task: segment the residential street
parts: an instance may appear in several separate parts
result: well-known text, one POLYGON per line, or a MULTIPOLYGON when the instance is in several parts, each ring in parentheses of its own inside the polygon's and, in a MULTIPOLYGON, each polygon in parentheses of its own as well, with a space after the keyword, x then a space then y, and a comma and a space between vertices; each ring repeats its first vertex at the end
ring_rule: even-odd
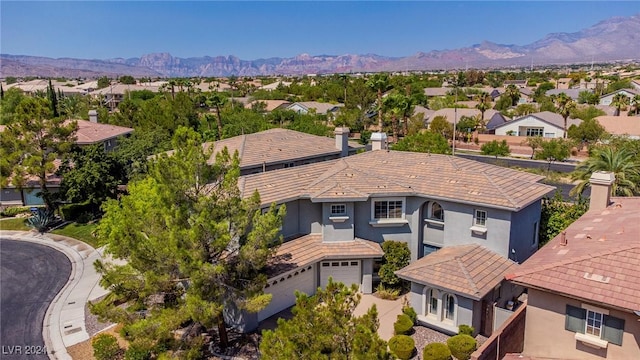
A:
POLYGON ((56 295, 66 283, 71 273, 71 264, 68 258, 62 253, 46 246, 26 242, 0 239, 0 341, 1 345, 0 354, 1 359, 49 359, 44 348, 43 331, 43 319, 49 305, 56 295))

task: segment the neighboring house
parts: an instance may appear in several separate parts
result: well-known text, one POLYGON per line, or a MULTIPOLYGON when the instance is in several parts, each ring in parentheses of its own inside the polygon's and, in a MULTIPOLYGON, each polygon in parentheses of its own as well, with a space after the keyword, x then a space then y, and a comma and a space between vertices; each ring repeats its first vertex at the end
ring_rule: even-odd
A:
POLYGON ((415 105, 417 106, 414 106, 414 111, 413 115, 421 114, 421 117, 423 121, 424 127, 428 123, 428 119, 432 116, 435 111, 419 105, 415 105))
MULTIPOLYGON (((119 139, 130 135, 134 129, 107 124, 102 124, 97 122, 97 114, 94 110, 90 110, 89 113, 91 121, 81 120, 74 120, 79 125, 75 135, 76 139, 75 143, 80 147, 98 144, 104 146, 105 151, 111 151, 116 147, 119 139)), ((43 199, 37 195, 40 190, 40 186, 36 177, 30 177, 23 188, 19 189, 14 186, 10 185, 3 188, 0 194, 0 206, 29 205, 43 205, 43 199)), ((51 192, 57 192, 62 179, 58 176, 54 174, 50 174, 47 178, 47 186, 51 192)), ((54 164, 57 169, 61 162, 56 160, 54 164)), ((4 126, 0 126, 0 131, 4 131, 4 126)))
POLYGON ((505 80, 503 84, 504 88, 506 88, 510 85, 514 85, 520 88, 525 88, 527 85, 527 80, 505 80))
POLYGON ((255 100, 245 104, 245 108, 250 109, 254 107, 264 106, 264 112, 271 112, 277 109, 286 109, 292 103, 285 100, 255 100))
POLYGON ((491 95, 492 99, 492 101, 495 101, 499 96, 500 98, 501 93, 500 93, 499 89, 493 89, 488 93, 491 95))
MULTIPOLYGON (((506 274, 514 272, 518 265, 514 262, 478 244, 446 247, 422 258, 396 272, 397 276, 411 282, 410 303, 418 314, 417 322, 449 334, 458 334, 458 325, 470 325, 479 333, 488 337, 501 323, 494 325, 495 307, 502 308, 515 305, 511 300, 519 296, 523 289, 506 282, 504 278, 506 274)), ((506 314, 510 315, 512 311, 501 309, 506 314)))
POLYGON ((595 118, 605 129, 608 134, 619 136, 628 136, 632 139, 640 139, 640 117, 636 116, 600 116, 595 118))
MULTIPOLYGON (((564 135, 564 120, 561 115, 548 111, 544 111, 523 116, 505 123, 494 128, 495 135, 532 136, 541 136, 551 138, 562 138, 564 135)), ((572 125, 578 125, 583 121, 579 119, 567 118, 567 129, 572 125)))
MULTIPOLYGON (((238 326, 248 331, 256 327, 257 322, 293 305, 295 300, 291 293, 297 289, 312 294, 318 286, 323 286, 329 277, 347 284, 358 284, 362 293, 371 293, 379 259, 382 255, 379 244, 386 240, 407 242, 414 261, 439 249, 457 245, 477 244, 497 254, 500 258, 524 261, 537 250, 542 197, 555 189, 540 183, 541 176, 445 155, 391 151, 385 151, 381 140, 375 140, 372 151, 328 161, 240 177, 239 188, 244 196, 249 196, 258 190, 264 208, 273 203, 286 206, 287 212, 280 232, 287 241, 278 249, 276 265, 269 273, 269 286, 265 291, 273 295, 272 304, 258 314, 244 314, 238 326)), ((384 139, 380 135, 371 139, 384 139)))
POLYGON ((631 83, 632 88, 637 91, 640 92, 640 80, 632 80, 631 83))
POLYGON ((585 91, 591 92, 593 91, 582 89, 550 89, 545 92, 546 97, 547 96, 557 96, 562 93, 566 94, 568 96, 576 102, 579 98, 579 93, 585 91))
MULTIPOLYGON (((95 90, 89 94, 95 97, 101 97, 103 104, 113 110, 124 100, 124 97, 127 92, 147 90, 154 92, 159 92, 162 86, 143 85, 131 84, 123 84, 117 83, 101 89, 95 90)), ((176 85, 174 91, 179 91, 176 85)))
POLYGON ((604 105, 611 106, 613 99, 616 94, 621 93, 628 97, 630 101, 629 100, 629 104, 635 95, 640 95, 640 90, 632 89, 621 89, 608 94, 606 94, 601 96, 599 104, 604 105))
POLYGON ((324 103, 312 101, 307 102, 297 102, 293 103, 287 107, 287 109, 303 114, 307 114, 310 112, 315 111, 315 114, 323 115, 327 115, 329 113, 334 113, 338 111, 345 104, 338 104, 324 103))
POLYGON ((529 87, 525 87, 520 89, 520 97, 518 101, 518 104, 523 104, 535 102, 533 97, 536 90, 529 87))
POLYGON ((290 86, 292 84, 291 82, 281 81, 276 81, 276 82, 259 87, 259 89, 263 90, 270 91, 276 90, 279 86, 286 87, 290 86))
POLYGON ((572 81, 572 79, 570 78, 559 78, 556 82, 556 89, 567 90, 565 89, 570 89, 570 85, 572 81))
POLYGON ((513 273, 507 276, 511 282, 528 288, 523 357, 539 359, 640 359, 640 283, 638 279, 640 264, 640 197, 610 198, 610 187, 614 180, 613 173, 596 172, 591 178, 592 187, 589 211, 582 216, 525 262, 513 273))
POLYGON ((501 113, 499 112, 495 112, 492 117, 488 119, 486 126, 487 133, 491 134, 495 134, 495 129, 511 120, 510 118, 505 116, 501 113))
POLYGON ((424 93, 427 97, 446 96, 448 92, 453 89, 446 87, 440 87, 438 88, 426 88, 424 89, 424 93))
POLYGON ((351 143, 348 140, 349 128, 337 128, 334 133, 336 138, 323 137, 280 128, 275 128, 266 131, 238 136, 214 142, 209 142, 202 145, 208 148, 213 147, 210 163, 215 162, 215 154, 226 147, 231 155, 237 150, 240 158, 240 167, 241 175, 252 174, 268 171, 298 166, 330 160, 354 154, 365 146, 351 143))
MULTIPOLYGON (((438 116, 442 116, 446 117, 447 121, 453 124, 455 122, 459 121, 462 116, 473 117, 479 119, 482 113, 478 109, 472 108, 443 108, 445 109, 440 109, 432 113, 428 120, 429 125, 433 119, 438 116)), ((498 111, 493 109, 485 110, 484 117, 485 120, 491 119, 498 111)))

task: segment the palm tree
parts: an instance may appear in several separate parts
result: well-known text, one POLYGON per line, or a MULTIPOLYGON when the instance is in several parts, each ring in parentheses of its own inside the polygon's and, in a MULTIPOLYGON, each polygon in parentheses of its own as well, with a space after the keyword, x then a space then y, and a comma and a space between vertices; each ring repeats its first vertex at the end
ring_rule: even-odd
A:
POLYGON ((631 114, 636 115, 640 114, 640 95, 635 95, 631 101, 632 109, 631 114))
POLYGON ((575 103, 571 97, 564 93, 560 93, 554 100, 556 107, 556 112, 562 116, 564 121, 564 128, 563 126, 564 136, 563 136, 566 140, 567 136, 567 120, 570 114, 576 107, 575 103))
POLYGON ((518 87, 513 84, 509 84, 506 89, 505 93, 511 100, 511 106, 515 106, 520 98, 520 92, 518 88, 518 87))
POLYGON ((222 138, 222 129, 221 112, 221 108, 227 103, 227 99, 222 93, 216 92, 211 92, 213 93, 207 97, 206 104, 207 106, 212 107, 216 109, 216 118, 218 131, 217 138, 220 139, 222 138))
POLYGON ((486 92, 482 92, 476 96, 476 100, 478 103, 476 107, 481 113, 481 117, 479 123, 483 132, 484 132, 486 124, 484 117, 485 111, 491 109, 491 104, 492 100, 491 95, 486 92))
POLYGON ((620 116, 620 113, 621 109, 626 107, 629 103, 629 97, 628 97, 623 93, 619 93, 615 95, 614 94, 611 105, 615 107, 616 109, 616 116, 620 116))
POLYGON ((612 187, 612 195, 617 196, 632 196, 639 193, 640 189, 639 181, 640 179, 640 163, 634 160, 634 154, 626 149, 616 149, 610 146, 607 146, 596 150, 594 155, 577 166, 572 176, 572 180, 582 180, 571 190, 571 194, 581 194, 585 188, 589 184, 589 180, 592 174, 597 171, 602 171, 613 172, 615 175, 615 180, 612 187))
POLYGON ((383 73, 378 74, 374 74, 371 78, 367 80, 366 85, 373 90, 377 92, 377 98, 378 120, 378 127, 381 132, 383 125, 383 111, 382 96, 383 92, 387 90, 389 83, 388 75, 383 73))

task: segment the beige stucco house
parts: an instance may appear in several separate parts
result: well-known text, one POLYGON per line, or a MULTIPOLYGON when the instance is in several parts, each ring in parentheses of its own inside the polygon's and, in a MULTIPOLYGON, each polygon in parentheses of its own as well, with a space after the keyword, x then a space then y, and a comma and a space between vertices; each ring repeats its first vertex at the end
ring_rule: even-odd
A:
POLYGON ((612 173, 594 173, 591 179, 592 185, 590 210, 520 266, 514 273, 507 276, 512 282, 528 288, 524 348, 522 355, 524 359, 569 359, 574 360, 629 359, 640 359, 640 197, 622 198, 609 198, 610 188, 614 178, 612 173))

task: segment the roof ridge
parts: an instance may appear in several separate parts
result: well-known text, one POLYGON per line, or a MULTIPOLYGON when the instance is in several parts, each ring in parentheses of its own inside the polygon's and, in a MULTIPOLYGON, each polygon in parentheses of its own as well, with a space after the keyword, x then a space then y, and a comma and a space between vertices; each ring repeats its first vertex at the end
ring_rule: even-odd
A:
MULTIPOLYGON (((467 269, 463 264, 460 258, 463 256, 457 256, 453 259, 455 259, 465 277, 466 278, 476 294, 478 294, 480 291, 477 286, 467 269)), ((465 254, 466 256, 469 252, 465 254)))
POLYGON ((508 194, 504 191, 502 187, 499 186, 494 182, 492 177, 484 171, 482 173, 485 177, 490 183, 493 186, 497 189, 499 193, 505 197, 512 205, 513 206, 517 208, 517 202, 508 194))
POLYGON ((583 255, 578 257, 566 259, 562 261, 555 262, 540 266, 537 266, 533 269, 525 271, 508 274, 509 280, 513 280, 517 277, 525 276, 544 271, 551 269, 555 267, 563 266, 582 261, 606 255, 608 255, 624 251, 627 251, 634 248, 640 248, 640 244, 631 244, 629 245, 613 248, 603 250, 594 254, 583 255))
POLYGON ((309 188, 321 182, 341 171, 347 168, 348 168, 349 165, 345 162, 343 158, 341 158, 332 166, 331 166, 324 172, 313 181, 305 187, 309 188))
POLYGON ((238 154, 240 158, 241 159, 244 155, 244 151, 247 138, 248 135, 245 134, 240 136, 242 136, 242 139, 241 144, 239 149, 238 154))

